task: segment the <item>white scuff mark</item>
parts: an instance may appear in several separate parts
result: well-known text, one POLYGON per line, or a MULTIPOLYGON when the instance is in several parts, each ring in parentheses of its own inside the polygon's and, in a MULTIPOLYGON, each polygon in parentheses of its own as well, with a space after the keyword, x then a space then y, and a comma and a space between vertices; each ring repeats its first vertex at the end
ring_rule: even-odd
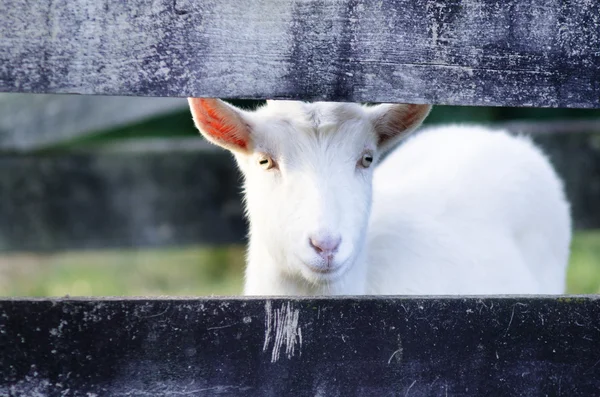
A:
POLYGON ((400 335, 398 337, 398 349, 394 351, 388 360, 387 364, 389 365, 392 361, 393 358, 396 357, 396 362, 400 363, 402 361, 403 355, 403 350, 402 341, 400 335))
POLYGON ((66 320, 62 320, 61 318, 57 331, 58 331, 58 335, 62 335, 63 328, 67 325, 68 325, 68 322, 66 320))
POLYGON ((402 353, 402 349, 397 349, 399 350, 394 351, 390 357, 388 361, 388 364, 390 364, 392 360, 396 355, 397 354, 402 353))
POLYGON ((516 306, 528 306, 525 304, 517 302, 515 305, 513 305, 510 319, 504 335, 506 337, 510 328, 514 317, 515 311, 516 306))
POLYGON ((292 358, 298 350, 301 355, 302 339, 302 333, 298 324, 299 318, 299 309, 294 309, 291 303, 282 303, 281 307, 273 309, 271 301, 267 301, 265 305, 265 340, 263 346, 263 352, 268 351, 271 347, 271 362, 276 362, 279 360, 282 350, 285 344, 285 354, 288 359, 292 358))
POLYGON ((515 310, 515 306, 513 306, 511 316, 506 330, 504 336, 506 336, 509 330, 513 320, 515 310))
POLYGON ((151 318, 158 317, 162 316, 169 311, 170 307, 171 306, 167 306, 163 311, 158 313, 146 316, 141 317, 141 318, 146 319, 151 318))
POLYGON ((418 380, 414 380, 408 388, 405 394, 405 397, 408 396, 408 395, 410 391, 417 381, 418 380))
POLYGON ((272 311, 272 306, 271 301, 267 301, 265 305, 265 340, 263 346, 263 352, 266 351, 269 345, 271 335, 272 311))
POLYGON ((208 327, 207 329, 208 331, 212 330, 216 330, 228 328, 233 326, 237 324, 230 324, 228 325, 218 326, 212 327, 208 327))
POLYGON ((159 394, 161 395, 178 396, 201 395, 206 392, 212 392, 215 394, 221 394, 235 388, 240 391, 247 391, 246 387, 230 386, 226 385, 222 386, 217 386, 195 389, 188 389, 185 387, 181 390, 171 390, 172 386, 161 385, 153 389, 131 389, 111 395, 117 396, 130 397, 135 396, 146 395, 150 396, 159 394))
POLYGON ((480 315, 484 306, 486 309, 490 309, 489 308, 485 303, 483 300, 479 300, 478 303, 478 304, 482 304, 481 305, 479 308, 479 313, 480 315))

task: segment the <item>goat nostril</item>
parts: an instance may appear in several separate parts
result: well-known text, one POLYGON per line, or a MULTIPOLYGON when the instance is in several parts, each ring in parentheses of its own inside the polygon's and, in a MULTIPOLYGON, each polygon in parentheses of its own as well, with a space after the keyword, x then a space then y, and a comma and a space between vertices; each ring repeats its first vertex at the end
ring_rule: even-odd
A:
POLYGON ((312 248, 319 254, 323 253, 323 249, 319 246, 319 242, 313 239, 314 238, 309 238, 309 242, 312 248))
POLYGON ((335 252, 337 251, 341 242, 341 237, 334 237, 336 238, 328 237, 323 238, 309 238, 309 242, 311 246, 319 255, 332 257, 335 252))

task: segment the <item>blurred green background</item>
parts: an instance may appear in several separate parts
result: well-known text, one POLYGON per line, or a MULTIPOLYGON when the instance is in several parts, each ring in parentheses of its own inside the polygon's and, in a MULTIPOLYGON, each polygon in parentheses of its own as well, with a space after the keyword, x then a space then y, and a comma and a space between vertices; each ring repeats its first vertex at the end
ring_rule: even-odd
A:
MULTIPOLYGON (((190 247, 173 249, 85 251, 51 254, 16 254, 0 258, 0 296, 151 296, 168 295, 191 296, 222 295, 240 295, 242 290, 244 259, 244 246, 213 248, 190 247)), ((576 294, 600 294, 600 231, 577 233, 573 242, 568 277, 568 292, 576 294)))
MULTIPOLYGON (((117 296, 164 295, 237 295, 241 293, 244 263, 244 246, 207 247, 203 246, 188 246, 163 249, 116 249, 47 253, 22 253, 0 254, 0 296, 117 296)), ((181 111, 120 128, 106 131, 98 131, 88 136, 45 148, 44 151, 58 153, 77 147, 99 145, 133 139, 192 136, 197 134, 187 111, 181 111)), ((427 124, 454 122, 494 122, 524 120, 567 120, 600 118, 600 110, 545 109, 471 107, 437 106, 427 120, 427 124)), ((600 230, 577 231, 574 237, 568 276, 568 292, 578 294, 600 293, 600 230)), ((233 101, 235 105, 251 108, 257 105, 259 101, 233 101)))

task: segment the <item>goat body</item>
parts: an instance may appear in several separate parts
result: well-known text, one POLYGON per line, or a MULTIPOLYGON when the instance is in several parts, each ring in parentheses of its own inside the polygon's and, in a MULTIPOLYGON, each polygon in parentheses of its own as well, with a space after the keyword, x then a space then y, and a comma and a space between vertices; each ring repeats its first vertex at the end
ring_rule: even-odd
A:
POLYGON ((516 137, 502 131, 492 131, 479 127, 449 126, 435 128, 416 134, 389 156, 377 169, 374 176, 374 199, 367 244, 368 275, 365 293, 384 294, 555 294, 564 292, 571 234, 569 209, 561 183, 545 156, 526 137, 516 137))
POLYGON ((571 222, 562 184, 544 154, 527 138, 479 127, 453 126, 431 128, 411 135, 400 144, 402 138, 417 127, 430 111, 427 105, 382 105, 371 107, 349 104, 272 101, 255 112, 242 111, 217 100, 191 98, 190 103, 196 125, 209 140, 232 151, 244 176, 245 201, 250 223, 245 290, 246 295, 463 294, 555 294, 564 292, 571 234, 571 222))

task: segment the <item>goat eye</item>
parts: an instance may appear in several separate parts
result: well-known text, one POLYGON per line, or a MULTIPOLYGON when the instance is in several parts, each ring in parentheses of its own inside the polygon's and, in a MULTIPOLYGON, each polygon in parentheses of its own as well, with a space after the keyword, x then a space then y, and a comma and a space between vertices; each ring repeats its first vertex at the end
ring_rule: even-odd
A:
POLYGON ((268 170, 274 167, 276 165, 275 164, 273 160, 270 156, 264 155, 260 157, 259 156, 258 162, 261 167, 266 170, 268 170))
POLYGON ((373 156, 370 154, 363 154, 363 155, 360 161, 360 165, 365 168, 367 168, 372 164, 373 160, 373 156))

